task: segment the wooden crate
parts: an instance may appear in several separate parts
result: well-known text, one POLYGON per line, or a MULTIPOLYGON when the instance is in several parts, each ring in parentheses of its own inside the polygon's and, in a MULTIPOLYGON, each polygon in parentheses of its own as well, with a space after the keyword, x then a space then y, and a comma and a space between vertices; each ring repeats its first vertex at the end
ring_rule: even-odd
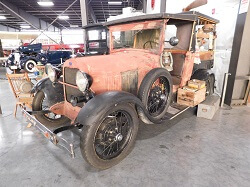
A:
POLYGON ((193 107, 197 105, 203 101, 205 100, 206 88, 203 88, 199 90, 197 89, 193 89, 188 87, 178 88, 177 99, 177 103, 181 105, 184 105, 188 106, 193 107))
POLYGON ((205 88, 206 86, 206 82, 201 80, 195 79, 191 79, 193 80, 188 81, 188 87, 199 89, 205 88))

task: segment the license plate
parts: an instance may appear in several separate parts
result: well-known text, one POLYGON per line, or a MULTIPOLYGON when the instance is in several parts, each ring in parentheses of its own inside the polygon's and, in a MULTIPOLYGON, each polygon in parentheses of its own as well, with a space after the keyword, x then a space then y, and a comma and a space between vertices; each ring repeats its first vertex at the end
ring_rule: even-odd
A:
POLYGON ((11 69, 17 69, 17 66, 10 66, 11 69))

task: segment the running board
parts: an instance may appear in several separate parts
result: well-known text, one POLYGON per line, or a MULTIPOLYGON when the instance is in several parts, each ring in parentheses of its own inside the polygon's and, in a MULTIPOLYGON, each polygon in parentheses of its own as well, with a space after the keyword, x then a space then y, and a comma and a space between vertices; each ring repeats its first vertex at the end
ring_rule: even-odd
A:
POLYGON ((55 145, 62 149, 63 149, 70 153, 71 157, 74 158, 75 158, 74 146, 73 144, 68 142, 67 140, 60 136, 57 136, 57 133, 74 128, 80 126, 74 125, 73 125, 61 127, 52 131, 53 130, 51 130, 41 123, 31 115, 33 113, 23 109, 22 111, 29 122, 39 130, 47 139, 55 145))
POLYGON ((187 107, 177 113, 173 115, 171 115, 173 116, 168 119, 171 120, 175 118, 190 108, 191 107, 187 107))
POLYGON ((176 103, 173 103, 168 110, 164 118, 164 120, 171 120, 175 118, 181 114, 183 113, 191 107, 188 106, 180 105, 176 103))

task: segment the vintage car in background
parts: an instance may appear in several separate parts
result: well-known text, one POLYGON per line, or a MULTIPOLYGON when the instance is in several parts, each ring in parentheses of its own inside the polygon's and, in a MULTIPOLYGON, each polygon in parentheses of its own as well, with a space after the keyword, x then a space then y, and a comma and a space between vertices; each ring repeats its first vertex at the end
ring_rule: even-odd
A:
POLYGON ((89 164, 100 169, 106 169, 115 165, 125 158, 131 151, 135 142, 139 124, 139 119, 148 124, 160 124, 169 119, 168 107, 176 102, 176 95, 178 88, 185 86, 191 77, 206 81, 208 94, 213 93, 214 75, 208 72, 213 67, 214 59, 214 47, 216 36, 216 28, 217 20, 197 12, 190 11, 176 14, 159 13, 120 19, 105 23, 109 31, 109 55, 89 56, 78 58, 71 58, 64 63, 61 71, 49 65, 45 67, 49 78, 40 80, 31 91, 36 94, 33 103, 33 112, 24 111, 30 121, 52 142, 56 145, 64 148, 74 156, 74 144, 69 144, 57 133, 74 128, 79 128, 81 135, 80 147, 82 155, 89 164), (54 126, 53 130, 49 130, 48 126, 54 126))
POLYGON ((86 50, 85 54, 86 56, 91 55, 99 55, 108 54, 109 51, 107 42, 108 40, 108 31, 106 26, 103 26, 103 24, 97 23, 95 24, 86 25, 86 26, 82 28, 85 29, 86 33, 86 50))
POLYGON ((52 51, 48 50, 46 51, 42 51, 42 44, 40 43, 36 44, 24 46, 19 47, 17 50, 10 54, 5 64, 5 66, 10 68, 12 70, 18 70, 16 71, 23 69, 27 72, 30 73, 34 71, 34 67, 39 63, 41 64, 39 65, 44 65, 48 63, 55 65, 62 63, 66 60, 70 58, 72 54, 72 50, 62 50, 52 51))

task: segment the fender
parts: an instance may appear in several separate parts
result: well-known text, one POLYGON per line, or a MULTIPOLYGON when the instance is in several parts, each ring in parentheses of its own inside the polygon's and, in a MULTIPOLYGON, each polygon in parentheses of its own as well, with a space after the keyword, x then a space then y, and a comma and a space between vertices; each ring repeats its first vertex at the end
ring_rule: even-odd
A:
POLYGON ((36 83, 33 87, 31 91, 32 94, 37 92, 41 90, 45 87, 46 81, 50 81, 48 77, 44 78, 40 80, 37 82, 36 83))
POLYGON ((191 77, 191 79, 206 80, 207 80, 207 79, 209 76, 209 72, 205 69, 199 69, 195 71, 191 77))
POLYGON ((31 91, 31 93, 35 93, 39 91, 43 91, 48 101, 49 106, 51 106, 59 102, 65 101, 64 100, 64 94, 63 85, 59 83, 52 83, 48 77, 43 79, 42 79, 36 83, 33 87, 31 91))
POLYGON ((38 60, 38 59, 32 56, 26 56, 21 59, 20 60, 20 64, 23 70, 25 63, 29 60, 34 60, 36 63, 38 60))
POLYGON ((162 123, 162 119, 157 121, 151 118, 151 117, 139 98, 138 98, 132 94, 127 92, 117 91, 112 91, 110 92, 106 92, 102 94, 98 95, 85 104, 83 108, 80 111, 76 119, 76 122, 81 124, 84 125, 90 125, 96 120, 96 116, 103 111, 108 108, 123 103, 130 103, 135 105, 138 112, 139 109, 141 113, 142 111, 143 113, 143 119, 140 113, 139 117, 142 121, 148 123, 155 123, 157 124, 162 123), (146 120, 144 119, 146 116, 146 120))

